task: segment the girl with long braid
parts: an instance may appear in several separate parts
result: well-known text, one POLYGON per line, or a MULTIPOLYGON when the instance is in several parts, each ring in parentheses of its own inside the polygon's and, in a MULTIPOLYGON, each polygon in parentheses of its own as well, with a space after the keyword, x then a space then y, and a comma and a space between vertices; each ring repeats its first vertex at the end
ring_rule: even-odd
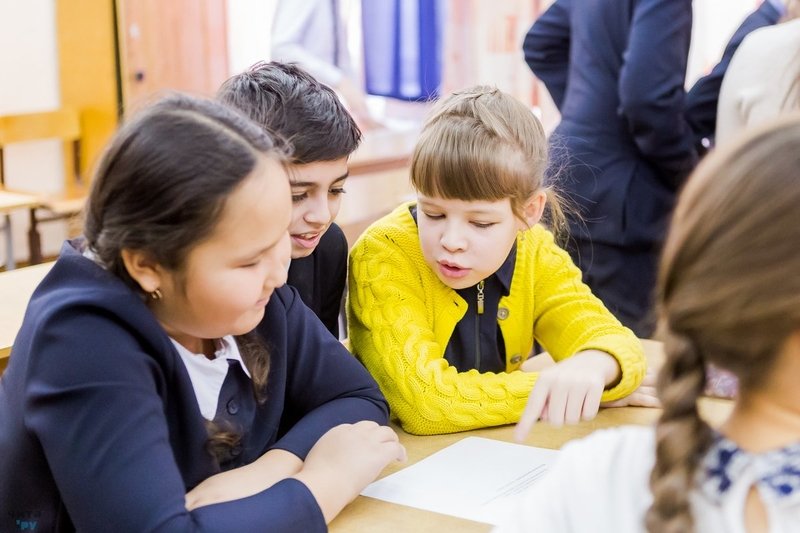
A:
POLYGON ((667 356, 657 384, 664 411, 655 427, 627 427, 597 432, 585 439, 568 445, 546 478, 532 489, 518 513, 499 531, 560 531, 737 532, 768 531, 778 533, 797 531, 800 526, 800 339, 800 230, 795 214, 800 201, 800 121, 797 117, 754 132, 747 138, 717 149, 698 168, 680 197, 662 257, 658 288, 659 328, 667 356), (711 428, 697 412, 709 363, 733 373, 741 383, 732 414, 720 428, 711 428))

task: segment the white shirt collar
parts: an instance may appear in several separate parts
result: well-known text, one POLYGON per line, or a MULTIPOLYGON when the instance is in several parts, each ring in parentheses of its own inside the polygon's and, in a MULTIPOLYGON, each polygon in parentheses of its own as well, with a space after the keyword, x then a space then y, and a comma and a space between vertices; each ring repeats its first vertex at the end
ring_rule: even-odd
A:
MULTIPOLYGON (((202 354, 194 354, 170 337, 180 356, 189 375, 202 416, 208 420, 213 420, 216 414, 220 392, 229 368, 229 360, 237 361, 249 379, 252 376, 243 361, 237 344, 231 334, 216 340, 217 348, 215 352, 215 357, 212 361, 202 354)), ((98 256, 87 247, 82 253, 82 255, 105 268, 98 256)))
POLYGON ((237 361, 249 379, 250 373, 243 361, 240 352, 233 336, 229 335, 217 340, 217 348, 214 359, 208 359, 204 354, 195 354, 191 352, 172 338, 170 339, 177 350, 189 375, 202 416, 208 420, 213 420, 216 414, 219 397, 223 383, 227 375, 230 360, 237 361))

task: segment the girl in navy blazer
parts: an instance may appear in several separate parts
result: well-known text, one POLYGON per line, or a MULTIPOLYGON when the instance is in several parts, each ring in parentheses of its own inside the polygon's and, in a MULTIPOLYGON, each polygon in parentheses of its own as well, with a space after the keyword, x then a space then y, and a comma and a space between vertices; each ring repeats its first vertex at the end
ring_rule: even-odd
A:
POLYGON ((387 423, 387 406, 374 381, 285 283, 289 257, 290 188, 282 156, 262 129, 224 105, 175 95, 152 106, 118 133, 101 161, 87 208, 84 237, 65 243, 59 259, 33 295, 0 388, 0 530, 91 531, 319 531, 392 460, 405 454, 387 423))

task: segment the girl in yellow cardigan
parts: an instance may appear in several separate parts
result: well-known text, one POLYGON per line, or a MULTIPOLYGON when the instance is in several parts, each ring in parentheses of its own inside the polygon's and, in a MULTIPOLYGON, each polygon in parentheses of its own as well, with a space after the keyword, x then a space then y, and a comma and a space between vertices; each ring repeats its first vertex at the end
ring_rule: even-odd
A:
POLYGON ((412 158, 411 181, 418 194, 416 202, 404 204, 366 230, 350 253, 348 314, 351 349, 376 379, 405 431, 415 434, 438 434, 517 422, 529 405, 518 431, 522 436, 538 418, 557 425, 595 417, 601 401, 622 399, 637 388, 645 374, 645 361, 640 341, 611 315, 581 280, 581 274, 565 251, 557 246, 550 231, 539 225, 549 196, 551 220, 562 218, 555 198, 542 181, 547 162, 547 144, 541 124, 523 104, 495 88, 477 87, 454 94, 440 103, 426 123, 412 158), (520 370, 530 354, 537 340, 558 363, 538 373, 520 370))

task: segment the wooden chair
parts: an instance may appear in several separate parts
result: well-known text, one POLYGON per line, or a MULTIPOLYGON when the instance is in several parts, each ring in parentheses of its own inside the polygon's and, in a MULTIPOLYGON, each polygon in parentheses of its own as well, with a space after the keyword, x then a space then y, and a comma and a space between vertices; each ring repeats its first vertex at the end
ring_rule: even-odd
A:
POLYGON ((16 267, 15 260, 15 256, 13 244, 13 236, 10 213, 15 210, 25 209, 29 210, 35 208, 38 204, 39 200, 37 196, 33 195, 16 193, 5 191, 0 188, 0 214, 4 220, 2 230, 5 235, 5 246, 6 250, 5 257, 5 266, 6 270, 12 270, 16 267))
MULTIPOLYGON (((66 174, 64 192, 58 195, 46 195, 36 194, 38 201, 29 207, 30 225, 28 236, 31 265, 42 262, 41 240, 37 224, 51 221, 68 219, 80 213, 83 208, 88 192, 88 185, 81 179, 81 135, 80 118, 77 111, 68 108, 54 111, 0 116, 0 190, 5 190, 5 179, 3 159, 3 148, 11 144, 51 139, 60 139, 65 145, 65 154, 71 162, 67 167, 72 170, 66 174)), ((25 194, 35 194, 30 191, 16 190, 10 192, 25 194)))

